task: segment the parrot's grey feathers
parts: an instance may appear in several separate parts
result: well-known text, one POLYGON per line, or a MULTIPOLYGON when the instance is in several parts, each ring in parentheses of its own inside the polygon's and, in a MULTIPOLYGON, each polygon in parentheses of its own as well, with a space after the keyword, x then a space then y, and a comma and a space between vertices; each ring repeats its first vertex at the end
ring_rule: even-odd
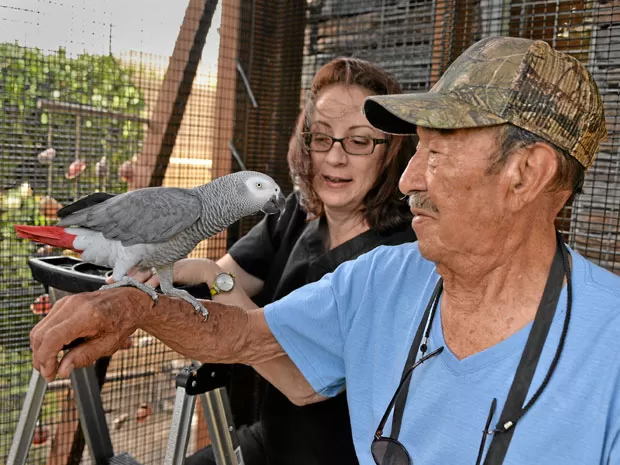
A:
POLYGON ((209 314, 201 303, 186 293, 174 288, 172 280, 172 270, 175 262, 185 257, 203 240, 213 236, 243 217, 260 212, 271 213, 281 212, 284 207, 285 199, 278 185, 271 177, 258 172, 242 171, 219 177, 206 184, 190 189, 156 187, 140 189, 117 195, 98 193, 92 194, 71 204, 59 211, 59 226, 65 241, 74 250, 81 251, 83 261, 113 267, 112 275, 115 281, 136 285, 127 275, 131 268, 154 268, 159 272, 162 292, 188 301, 205 317, 209 314))
POLYGON ((163 242, 188 228, 197 221, 202 212, 201 203, 193 190, 178 188, 145 188, 113 197, 103 202, 78 211, 62 219, 57 225, 62 226, 76 226, 88 228, 102 233, 106 239, 112 239, 121 241, 124 247, 140 243, 152 243, 163 242))

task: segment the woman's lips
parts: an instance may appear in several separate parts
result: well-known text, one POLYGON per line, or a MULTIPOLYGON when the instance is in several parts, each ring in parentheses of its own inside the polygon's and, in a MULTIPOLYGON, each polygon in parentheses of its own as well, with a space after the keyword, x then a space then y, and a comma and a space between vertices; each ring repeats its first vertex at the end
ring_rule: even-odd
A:
POLYGON ((332 187, 342 187, 346 185, 352 181, 352 179, 343 178, 339 177, 333 176, 322 175, 324 181, 327 186, 332 187))

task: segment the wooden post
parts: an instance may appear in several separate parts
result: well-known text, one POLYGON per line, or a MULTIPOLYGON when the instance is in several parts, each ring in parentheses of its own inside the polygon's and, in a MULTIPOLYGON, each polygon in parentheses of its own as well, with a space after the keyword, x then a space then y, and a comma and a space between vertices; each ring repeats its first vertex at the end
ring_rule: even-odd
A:
POLYGON ((215 139, 212 170, 214 178, 231 173, 231 158, 228 143, 232 138, 233 134, 235 115, 236 83, 236 62, 238 54, 241 5, 241 0, 227 0, 222 3, 220 34, 215 112, 215 139))
POLYGON ((218 0, 190 0, 175 45, 152 115, 141 155, 137 159, 134 168, 135 175, 128 185, 129 190, 150 186, 161 186, 176 139, 203 50, 205 41, 218 0))
POLYGON ((448 4, 450 4, 450 0, 437 0, 435 6, 433 25, 433 33, 432 50, 431 69, 429 87, 431 87, 438 81, 445 69, 445 47, 444 40, 452 31, 446 31, 448 23, 446 21, 446 16, 448 12, 448 4))
POLYGON ((473 41, 474 34, 477 29, 477 18, 472 15, 474 11, 473 0, 436 0, 433 24, 433 41, 430 80, 430 87, 436 83, 447 68, 473 41))

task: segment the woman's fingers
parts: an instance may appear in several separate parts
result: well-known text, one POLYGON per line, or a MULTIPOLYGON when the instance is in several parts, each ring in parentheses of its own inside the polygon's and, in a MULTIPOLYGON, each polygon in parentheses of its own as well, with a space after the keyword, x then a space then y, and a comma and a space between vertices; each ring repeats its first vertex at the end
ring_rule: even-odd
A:
MULTIPOLYGON (((149 269, 141 269, 134 267, 128 271, 127 276, 133 277, 140 282, 151 285, 153 287, 157 287, 159 284, 159 279, 153 271, 149 269)), ((111 284, 115 282, 112 276, 108 276, 105 280, 107 284, 111 284)))
POLYGON ((128 276, 132 277, 139 281, 143 283, 147 283, 149 279, 153 277, 154 275, 151 269, 139 269, 134 267, 128 272, 128 276))
POLYGON ((214 261, 203 258, 186 258, 176 263, 174 267, 174 281, 178 283, 191 285, 212 281, 216 274, 222 270, 219 267, 214 261))
POLYGON ((156 274, 151 274, 151 276, 143 282, 146 284, 154 288, 156 288, 160 283, 159 276, 156 274))

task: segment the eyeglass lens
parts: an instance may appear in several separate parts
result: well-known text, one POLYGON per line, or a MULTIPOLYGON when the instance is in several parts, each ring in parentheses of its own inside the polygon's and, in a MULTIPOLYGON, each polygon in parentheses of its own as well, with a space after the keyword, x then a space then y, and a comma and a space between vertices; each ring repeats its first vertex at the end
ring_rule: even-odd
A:
POLYGON ((399 442, 390 438, 383 437, 374 441, 371 446, 371 452, 377 465, 412 465, 412 462, 404 446, 399 442))
POLYGON ((314 151, 323 152, 330 150, 334 143, 339 142, 346 153, 358 155, 365 155, 370 154, 374 151, 375 143, 372 138, 365 136, 348 136, 341 139, 335 138, 331 136, 319 133, 311 133, 309 148, 314 151))

